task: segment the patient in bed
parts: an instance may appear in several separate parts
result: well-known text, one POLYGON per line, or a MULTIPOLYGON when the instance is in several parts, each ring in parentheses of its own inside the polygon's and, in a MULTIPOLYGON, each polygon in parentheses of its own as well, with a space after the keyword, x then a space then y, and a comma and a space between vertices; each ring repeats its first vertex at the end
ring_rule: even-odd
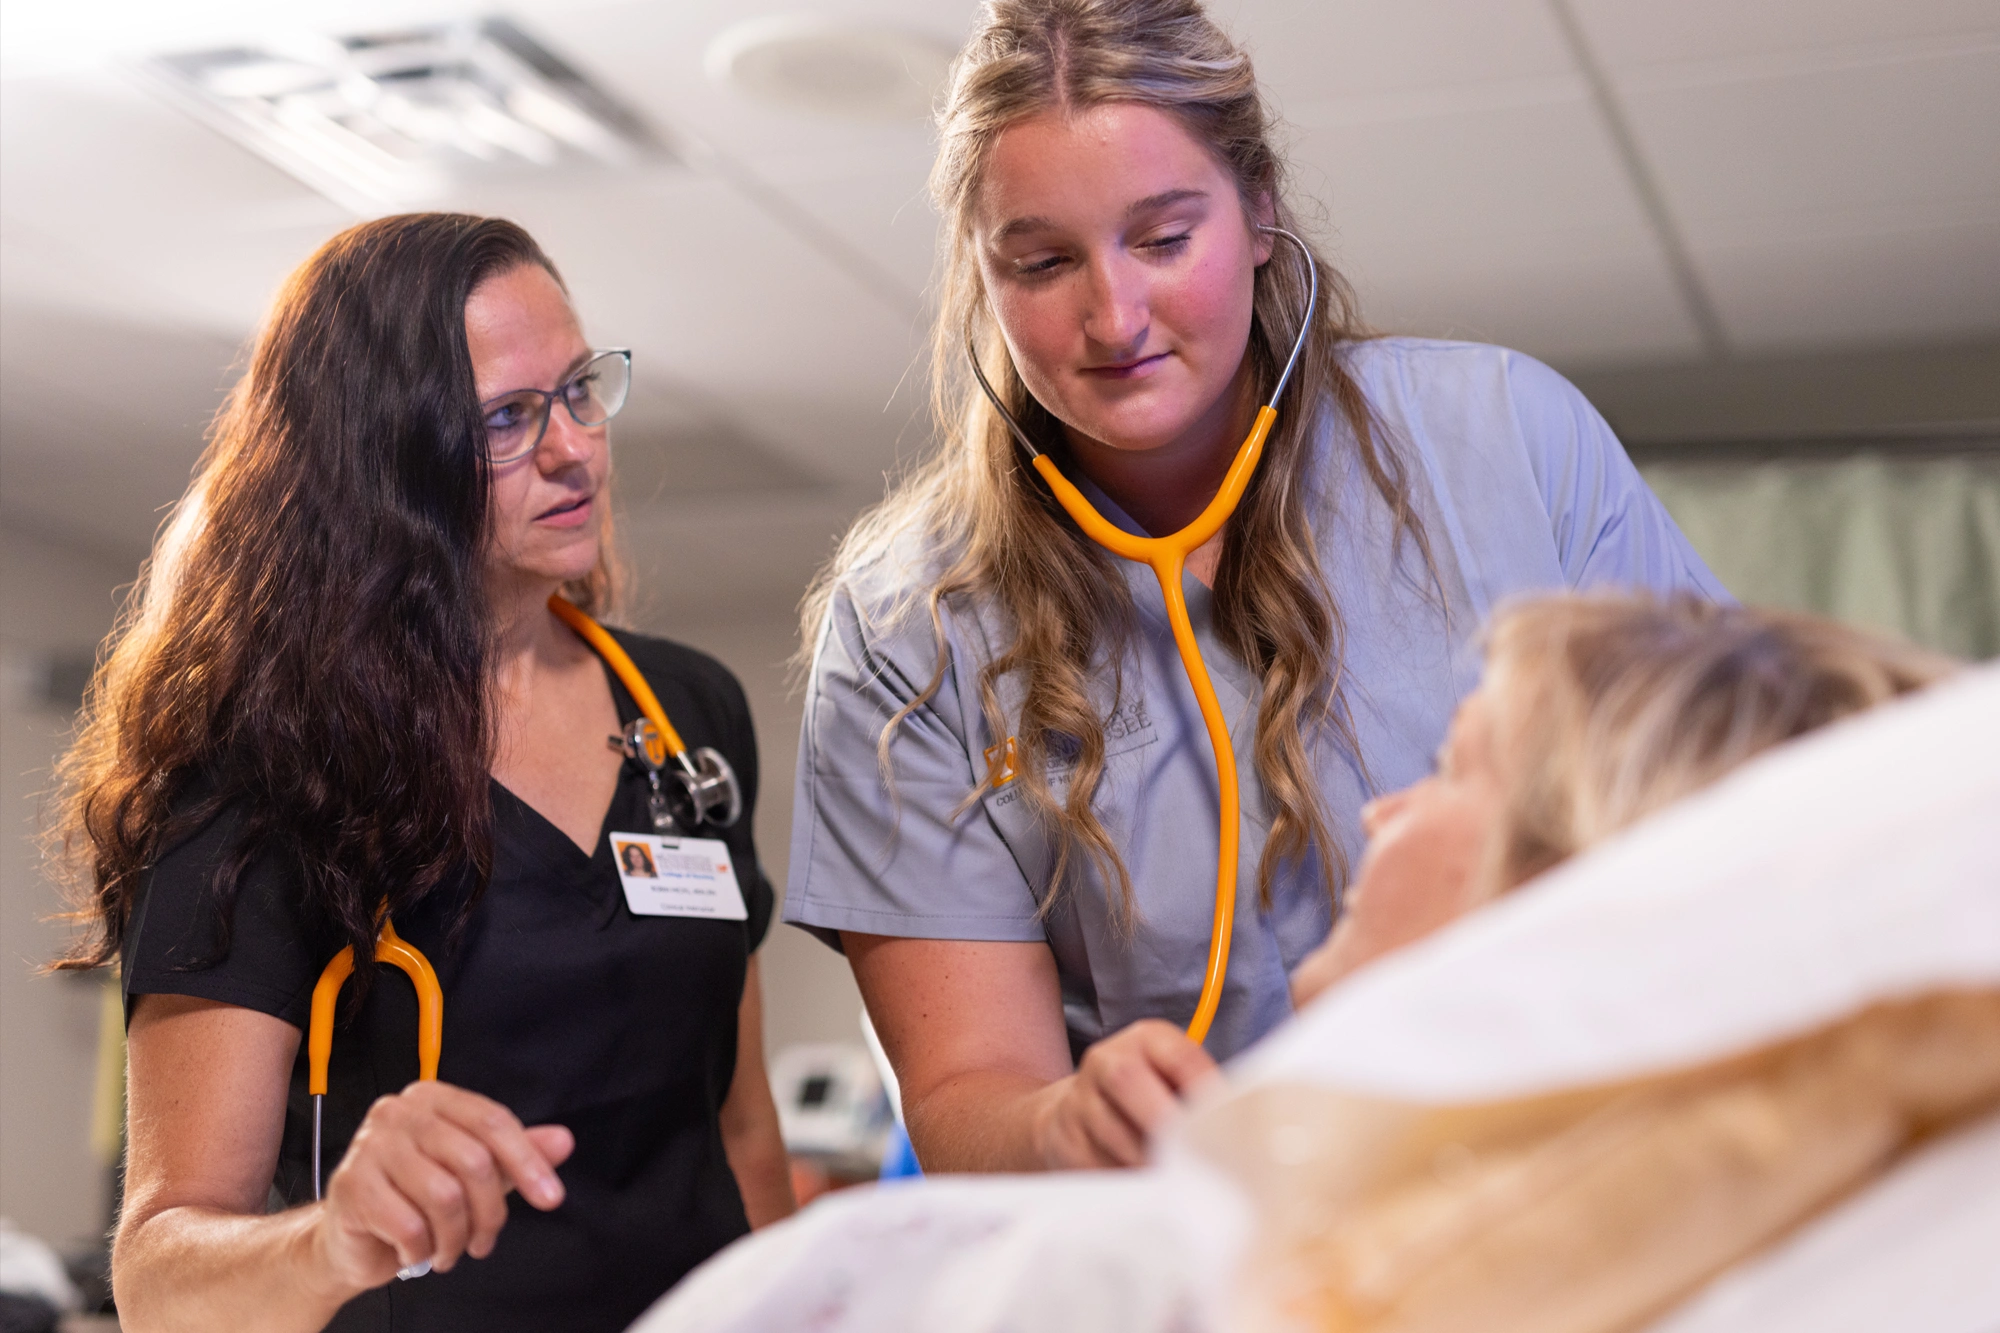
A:
MULTIPOLYGON (((1609 595, 1565 595, 1518 604, 1495 618, 1482 684, 1459 711, 1434 776, 1369 808, 1370 844, 1340 926, 1293 977, 1302 1013, 1240 1059, 1139 1173, 939 1181, 835 1198, 726 1251, 641 1322, 647 1333, 861 1329, 980 1333, 1004 1329, 1205 1333, 1318 1329, 1410 1333, 1608 1333, 1637 1328, 1887 1168, 1910 1142, 1982 1114, 2000 1098, 2000 783, 1989 742, 2000 730, 2000 667, 1985 668, 1868 718, 1852 717, 1943 678, 1954 664, 1908 645, 1807 616, 1609 595)), ((1690 1330, 1779 1329, 1768 1282, 1752 1323, 1700 1315, 1690 1330)), ((1958 1306, 2000 1316, 2000 1290, 1978 1289, 1958 1306)))
MULTIPOLYGON (((1659 1068, 1603 1069, 1585 1084, 1493 1086, 1418 1101, 1338 1070, 1308 1032, 1275 1034, 1261 1074, 1195 1122, 1189 1141, 1252 1193, 1261 1225, 1248 1270, 1258 1328, 1566 1333, 1625 1328, 1878 1171, 1910 1142, 2000 1098, 2000 989, 1914 986, 1782 1040, 1659 1068), (1287 1048, 1326 1076, 1292 1080, 1277 1072, 1287 1048)), ((1294 975, 1295 999, 1303 1006, 1360 969, 1598 845, 1785 742, 1943 678, 1955 664, 1900 642, 1810 616, 1606 595, 1533 600, 1504 611, 1491 626, 1483 682, 1458 711, 1434 776, 1367 809, 1370 843, 1348 916, 1294 975)), ((1700 951, 1726 952, 1732 940, 1702 941, 1696 928, 1659 1000, 1676 1004, 1704 970, 1700 951)), ((1585 914, 1614 915, 1643 889, 1597 876, 1585 914)), ((1810 858, 1793 851, 1766 864, 1759 877, 1807 876, 1810 858)), ((1566 1020, 1617 1030, 1609 1015, 1583 1011, 1566 1020)), ((1621 965, 1639 972, 1658 964, 1637 950, 1621 965)), ((1788 968, 1781 954, 1769 962, 1774 988, 1788 968)), ((1897 783, 1919 776, 1889 770, 1872 778, 1897 783)), ((1833 894, 1807 910, 1840 912, 1833 894)), ((1975 924, 1938 920, 1930 928, 1946 932, 1975 924)))
POLYGON ((1300 964, 1292 979, 1297 1008, 1364 963, 1424 935, 1696 790, 1770 747, 1940 679, 1957 664, 1913 645, 1819 617, 1701 600, 1612 594, 1564 594, 1525 600, 1500 611, 1489 628, 1481 686, 1461 703, 1431 777, 1363 808, 1368 848, 1345 914, 1324 946, 1300 964))

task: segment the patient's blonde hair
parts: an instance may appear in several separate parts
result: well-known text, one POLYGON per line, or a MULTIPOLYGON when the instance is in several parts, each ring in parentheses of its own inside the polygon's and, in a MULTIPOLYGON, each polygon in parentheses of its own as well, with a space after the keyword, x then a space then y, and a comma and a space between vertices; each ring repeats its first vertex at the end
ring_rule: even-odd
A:
POLYGON ((1507 809, 1494 843, 1488 883, 1516 885, 1712 781, 1765 749, 1938 680, 1956 668, 1956 661, 1895 638, 1810 615, 1754 607, 1721 606, 1691 597, 1590 594, 1543 597, 1512 605, 1495 618, 1488 635, 1487 681, 1504 706, 1496 710, 1498 759, 1507 781, 1507 809))

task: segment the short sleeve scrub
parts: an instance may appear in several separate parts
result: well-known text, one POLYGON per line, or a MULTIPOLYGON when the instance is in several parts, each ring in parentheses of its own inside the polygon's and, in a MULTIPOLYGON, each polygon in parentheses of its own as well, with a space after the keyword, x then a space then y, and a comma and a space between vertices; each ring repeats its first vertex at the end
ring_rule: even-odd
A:
MULTIPOLYGON (((591 854, 498 783, 492 783, 494 872, 458 934, 450 930, 466 888, 441 890, 395 923, 435 964, 445 993, 440 1079, 501 1101, 526 1124, 560 1123, 575 1132, 575 1153, 560 1169, 567 1198, 547 1214, 510 1195, 509 1218, 490 1257, 367 1292, 346 1304, 330 1330, 621 1330, 691 1268, 749 1229, 717 1121, 735 1072, 738 1013, 749 958, 769 926, 774 895, 757 862, 750 830, 758 770, 749 714, 740 686, 720 663, 667 641, 617 633, 689 745, 719 748, 745 784, 745 816, 724 833, 749 915, 746 922, 634 915, 627 905, 609 844, 612 831, 651 832, 645 777, 628 761, 591 854)), ((275 852, 257 857, 243 874, 226 939, 209 891, 215 872, 236 845, 241 809, 227 808, 159 858, 139 896, 122 961, 128 1011, 139 994, 171 993, 212 999, 268 1013, 304 1029, 319 972, 343 944, 303 910, 296 868, 275 852)), ((400 971, 384 966, 357 1015, 343 1005, 333 1048, 324 1130, 324 1168, 330 1175, 372 1102, 417 1078, 415 991, 400 971)), ((309 1201, 311 1109, 303 1040, 292 1076, 272 1207, 309 1201)), ((641 715, 620 681, 606 671, 622 723, 641 715)))
MULTIPOLYGON (((893 792, 874 757, 882 726, 926 687, 939 659, 925 597, 947 553, 901 548, 859 570, 837 588, 814 652, 800 752, 786 917, 837 944, 840 930, 903 937, 1048 943, 1056 959, 1072 1053, 1144 1016, 1187 1022, 1200 995, 1212 921, 1219 804, 1213 756, 1150 569, 1118 559, 1137 612, 1136 634, 1120 670, 1097 672, 1107 757, 1093 807, 1123 856, 1136 896, 1138 929, 1121 930, 1111 890, 1089 866, 1045 913, 1055 847, 1012 785, 1000 785, 966 808, 1005 737, 991 733, 979 702, 978 673, 1011 639, 995 609, 958 597, 943 607, 945 669, 939 691, 901 725, 890 746, 893 792)), ((1333 837, 1351 870, 1361 858, 1360 806, 1427 774, 1458 700, 1477 683, 1479 627, 1506 597, 1538 591, 1605 586, 1728 597, 1640 478, 1606 423, 1565 379, 1528 356, 1485 345, 1391 338, 1349 344, 1343 356, 1409 472, 1413 503, 1430 545, 1436 581, 1363 472, 1349 428, 1331 405, 1322 409, 1306 478, 1320 563, 1342 618, 1342 699, 1359 745, 1352 752, 1321 735, 1311 754, 1333 837)), ((1240 1051, 1290 1014, 1288 972, 1329 934, 1334 912, 1316 857, 1279 867, 1268 907, 1259 902, 1258 867, 1271 821, 1251 755, 1262 682, 1215 639, 1210 590, 1189 575, 1183 585, 1197 639, 1234 738, 1243 807, 1236 921, 1224 994, 1206 1046, 1219 1059, 1240 1051)), ((1084 479, 1073 477, 1111 521, 1139 530, 1084 479)), ((997 682, 1004 716, 1019 717, 1019 681, 997 682)), ((1060 768, 1047 776, 1059 802, 1068 777, 1060 768)))

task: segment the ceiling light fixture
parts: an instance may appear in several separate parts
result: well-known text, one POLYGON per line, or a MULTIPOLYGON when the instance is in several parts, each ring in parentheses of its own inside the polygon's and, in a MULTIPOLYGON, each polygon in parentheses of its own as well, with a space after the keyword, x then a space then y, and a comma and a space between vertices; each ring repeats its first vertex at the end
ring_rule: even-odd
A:
POLYGON ((507 19, 488 18, 337 37, 305 36, 157 57, 142 67, 179 102, 214 126, 335 200, 364 215, 437 203, 467 183, 537 170, 620 166, 671 155, 640 119, 507 19))
POLYGON ((779 15, 741 23, 723 32, 708 46, 704 64, 711 78, 760 101, 794 110, 862 120, 921 120, 927 118, 947 74, 955 49, 935 38, 903 29, 851 24, 811 15, 779 15))

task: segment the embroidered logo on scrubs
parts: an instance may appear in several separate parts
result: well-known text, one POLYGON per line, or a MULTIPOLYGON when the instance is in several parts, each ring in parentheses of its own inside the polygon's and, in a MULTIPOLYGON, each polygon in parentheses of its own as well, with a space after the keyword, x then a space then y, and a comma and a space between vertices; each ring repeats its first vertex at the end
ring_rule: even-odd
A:
MULTIPOLYGON (((1124 700, 1105 720, 1103 733, 1107 758, 1150 743, 1157 738, 1155 723, 1150 716, 1143 695, 1124 700)), ((1000 743, 985 749, 983 753, 988 770, 988 790, 997 790, 1012 782, 1019 774, 1018 739, 1010 736, 1000 743)), ((1064 781, 1074 764, 1074 753, 1063 753, 1058 745, 1058 752, 1051 755, 1051 782, 1064 781)))
POLYGON ((1152 732, 1154 725, 1147 711, 1144 696, 1139 696, 1121 703, 1105 722, 1104 735, 1108 751, 1117 753, 1118 742, 1136 738, 1152 732))
POLYGON ((1012 781, 1018 774, 1018 759, 1016 738, 1010 736, 1003 742, 987 748, 983 751, 988 768, 988 785, 992 788, 998 788, 1012 781))

